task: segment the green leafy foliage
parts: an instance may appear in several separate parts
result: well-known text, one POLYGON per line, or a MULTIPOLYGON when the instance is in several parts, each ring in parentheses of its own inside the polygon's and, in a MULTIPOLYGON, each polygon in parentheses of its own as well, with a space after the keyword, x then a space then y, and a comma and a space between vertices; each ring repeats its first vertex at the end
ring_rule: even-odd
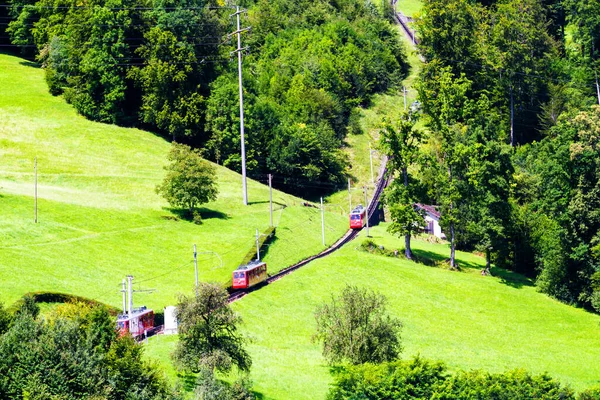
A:
MULTIPOLYGON (((206 0, 191 3, 179 0, 143 6, 135 0, 94 0, 84 6, 66 2, 12 0, 9 34, 13 43, 33 52, 46 70, 46 80, 51 94, 62 94, 84 116, 101 122, 143 126, 201 148, 206 157, 236 171, 241 171, 237 63, 227 63, 234 44, 223 39, 232 29, 229 13, 224 11, 222 2, 206 0)), ((249 2, 249 22, 254 30, 243 37, 251 52, 244 60, 247 165, 249 174, 278 173, 285 187, 294 190, 302 179, 336 183, 344 182, 349 162, 341 150, 347 131, 357 131, 358 124, 350 118, 356 106, 368 104, 373 95, 398 86, 407 69, 404 50, 397 32, 389 21, 389 10, 381 12, 370 3, 346 2, 277 0, 249 2)))
POLYGON ((135 343, 131 337, 118 337, 114 320, 106 309, 78 304, 68 304, 58 308, 43 319, 37 319, 29 312, 18 312, 8 330, 0 336, 0 397, 15 399, 73 399, 84 398, 123 399, 174 399, 178 398, 172 391, 157 368, 142 359, 142 346, 135 343))
POLYGON ((223 372, 229 372, 234 364, 240 371, 248 372, 252 363, 250 356, 244 347, 245 341, 237 329, 242 319, 228 306, 228 293, 218 284, 199 283, 196 296, 181 296, 177 309, 179 340, 173 358, 176 364, 181 368, 195 373, 205 370, 205 373, 211 374, 216 370, 223 372))
MULTIPOLYGON (((368 364, 343 368, 334 375, 335 381, 328 395, 328 399, 334 400, 343 399, 461 399, 543 399, 552 400, 575 399, 574 392, 547 375, 532 375, 523 370, 514 370, 501 374, 492 374, 479 370, 467 372, 461 371, 451 375, 447 372, 445 365, 417 357, 408 361, 398 361, 376 365, 368 364)), ((590 391, 578 397, 582 399, 594 399, 594 392, 590 391)))
POLYGON ((215 170, 209 163, 202 159, 198 150, 192 150, 189 146, 176 143, 173 143, 167 159, 172 163, 165 167, 167 173, 162 184, 156 187, 156 192, 162 195, 172 206, 186 208, 191 214, 196 207, 200 204, 216 200, 218 191, 216 183, 215 170))
POLYGON ((385 191, 384 200, 390 211, 392 223, 388 228, 391 233, 405 236, 405 256, 409 259, 413 258, 410 246, 411 235, 424 227, 424 219, 422 214, 416 210, 414 204, 419 201, 414 181, 409 184, 408 169, 414 166, 419 158, 419 146, 423 138, 423 133, 415 127, 416 117, 404 113, 396 127, 389 124, 385 126, 380 141, 383 151, 388 157, 388 169, 395 178, 385 191))
POLYGON ((346 286, 342 291, 339 297, 332 296, 331 303, 321 305, 315 312, 317 330, 312 339, 323 342, 323 356, 332 364, 343 362, 348 362, 352 364, 361 364, 369 362, 379 363, 396 359, 401 351, 400 332, 402 325, 399 320, 388 315, 386 308, 386 298, 380 294, 353 286, 346 286))

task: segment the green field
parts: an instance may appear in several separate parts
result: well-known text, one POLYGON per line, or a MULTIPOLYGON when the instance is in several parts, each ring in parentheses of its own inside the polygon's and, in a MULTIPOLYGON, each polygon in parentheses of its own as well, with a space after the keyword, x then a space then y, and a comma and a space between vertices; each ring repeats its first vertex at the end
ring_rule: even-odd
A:
POLYGON ((422 0, 398 0, 396 4, 396 9, 406 15, 413 17, 421 10, 422 6, 422 0))
MULTIPOLYGON (((520 367, 535 373, 546 372, 578 390, 600 383, 600 317, 563 304, 537 292, 530 281, 519 275, 494 269, 495 277, 481 276, 479 272, 485 260, 477 256, 458 252, 457 257, 463 272, 456 272, 383 256, 372 255, 356 249, 364 238, 364 231, 360 237, 329 257, 313 262, 287 277, 234 303, 234 307, 244 319, 244 331, 253 340, 249 347, 254 363, 251 375, 256 389, 267 399, 323 399, 331 379, 317 344, 310 342, 315 329, 313 313, 317 305, 329 299, 332 292, 337 292, 347 283, 368 287, 381 292, 388 297, 391 312, 403 321, 403 359, 419 354, 425 357, 446 362, 451 369, 484 369, 497 372, 520 367)), ((414 240, 413 244, 417 255, 443 260, 448 256, 448 245, 414 240)), ((168 355, 175 343, 174 337, 151 338, 148 355, 168 363, 168 355)), ((402 248, 402 241, 385 234, 385 224, 370 230, 373 240, 389 249, 402 248)))
MULTIPOLYGON (((269 188, 249 180, 249 206, 242 206, 241 176, 222 167, 217 168, 220 192, 218 200, 202 206, 203 224, 197 225, 182 219, 153 190, 162 178, 169 145, 163 138, 144 131, 91 122, 80 116, 62 98, 49 95, 41 70, 16 57, 0 54, 0 165, 0 302, 11 303, 28 291, 58 291, 90 297, 117 306, 121 305, 120 282, 128 274, 133 274, 135 290, 156 289, 153 293, 144 292, 136 295, 135 303, 158 308, 174 303, 177 293, 191 291, 194 283, 192 244, 198 245, 200 280, 227 283, 231 272, 254 245, 255 230, 264 231, 269 225, 269 188), (34 156, 38 162, 39 223, 34 224, 34 156)), ((274 224, 278 226, 277 238, 269 247, 265 258, 272 272, 321 250, 321 221, 318 209, 301 206, 300 199, 275 191, 274 224)), ((340 209, 328 208, 326 215, 326 243, 331 244, 347 230, 347 217, 340 209)))

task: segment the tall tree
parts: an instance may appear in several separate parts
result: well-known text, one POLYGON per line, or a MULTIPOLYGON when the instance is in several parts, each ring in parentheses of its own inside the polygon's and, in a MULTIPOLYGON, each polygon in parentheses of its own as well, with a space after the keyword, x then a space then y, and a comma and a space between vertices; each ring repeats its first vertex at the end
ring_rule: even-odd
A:
POLYGON ((250 356, 244 347, 245 341, 237 329, 242 320, 229 306, 227 292, 219 284, 199 283, 196 296, 181 296, 177 309, 177 314, 179 334, 179 341, 173 357, 177 365, 186 370, 197 372, 207 369, 211 372, 215 369, 222 372, 229 372, 234 364, 240 371, 249 371, 252 363, 250 356))
POLYGON ((414 204, 417 200, 414 186, 414 182, 409 182, 409 168, 415 164, 418 158, 420 145, 423 138, 423 132, 415 127, 416 116, 404 113, 395 127, 387 122, 381 134, 380 146, 388 157, 388 171, 395 178, 385 192, 385 202, 390 210, 392 222, 388 228, 391 233, 405 236, 405 255, 407 259, 412 259, 412 253, 410 243, 412 234, 424 225, 423 216, 415 209, 414 204))

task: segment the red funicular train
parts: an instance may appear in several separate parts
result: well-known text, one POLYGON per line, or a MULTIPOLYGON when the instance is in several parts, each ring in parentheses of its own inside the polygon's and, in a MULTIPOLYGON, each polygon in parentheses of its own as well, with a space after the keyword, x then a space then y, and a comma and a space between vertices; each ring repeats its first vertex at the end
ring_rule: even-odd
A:
POLYGON ((243 266, 239 266, 233 273, 232 285, 233 289, 243 289, 251 287, 260 283, 267 279, 267 266, 265 262, 255 261, 243 266))
POLYGON ((154 327, 154 310, 148 309, 144 306, 133 309, 133 312, 119 314, 117 321, 117 325, 120 335, 124 335, 130 333, 134 338, 142 336, 146 332, 152 330, 154 327))
POLYGON ((366 208, 361 205, 359 205, 353 209, 349 216, 350 224, 350 229, 362 229, 366 224, 367 212, 366 208))

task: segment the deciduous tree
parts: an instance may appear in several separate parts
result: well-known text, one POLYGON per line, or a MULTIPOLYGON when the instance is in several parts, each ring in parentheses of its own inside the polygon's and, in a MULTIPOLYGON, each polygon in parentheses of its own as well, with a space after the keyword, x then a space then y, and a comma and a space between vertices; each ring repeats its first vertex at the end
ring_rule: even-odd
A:
POLYGON ((361 364, 369 362, 379 363, 396 359, 402 350, 401 346, 400 333, 402 325, 399 320, 387 314, 386 306, 387 301, 384 296, 373 291, 352 286, 346 286, 342 291, 339 297, 332 296, 331 303, 324 304, 317 308, 315 315, 318 330, 312 339, 323 342, 323 356, 332 364, 342 362, 348 362, 352 364, 361 364))
POLYGON ((160 194, 172 205, 178 207, 185 207, 191 214, 197 205, 216 200, 218 191, 217 187, 214 167, 201 158, 199 150, 192 150, 189 146, 181 144, 173 143, 168 158, 171 163, 165 167, 167 173, 162 184, 156 187, 156 192, 160 194))

